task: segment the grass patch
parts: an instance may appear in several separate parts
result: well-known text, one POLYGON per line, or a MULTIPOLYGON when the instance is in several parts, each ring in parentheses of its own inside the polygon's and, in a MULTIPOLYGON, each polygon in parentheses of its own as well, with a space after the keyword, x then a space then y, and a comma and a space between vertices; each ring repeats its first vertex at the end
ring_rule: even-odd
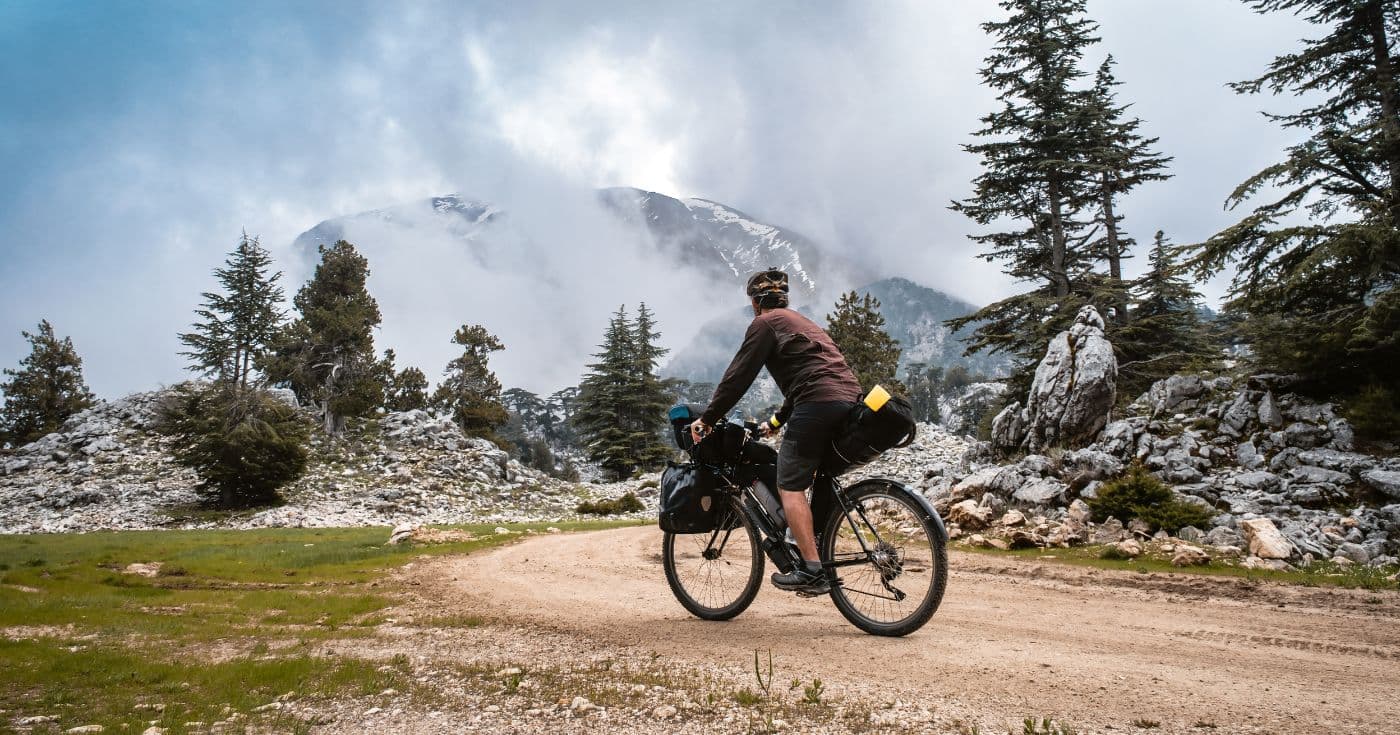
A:
MULTIPOLYGON (((98 532, 89 534, 0 536, 0 628, 11 632, 0 636, 0 706, 5 718, 57 714, 64 728, 101 723, 107 730, 140 732, 155 718, 172 733, 185 732, 184 722, 210 722, 237 714, 277 732, 305 730, 306 723, 277 720, 279 710, 253 711, 291 690, 305 698, 374 694, 388 688, 405 689, 406 660, 385 668, 359 660, 310 656, 306 646, 315 641, 365 638, 384 620, 383 611, 395 602, 395 586, 384 579, 394 568, 424 555, 469 553, 523 538, 525 534, 497 535, 493 525, 463 526, 472 540, 426 546, 387 546, 388 528, 98 532), (125 574, 129 563, 162 562, 154 577, 125 574), (164 713, 148 708, 163 703, 164 713)), ((435 627, 472 627, 483 622, 466 614, 418 622, 435 627)), ((565 531, 594 530, 625 525, 613 520, 555 524, 565 531)), ((516 525, 511 530, 543 530, 543 524, 516 525)))

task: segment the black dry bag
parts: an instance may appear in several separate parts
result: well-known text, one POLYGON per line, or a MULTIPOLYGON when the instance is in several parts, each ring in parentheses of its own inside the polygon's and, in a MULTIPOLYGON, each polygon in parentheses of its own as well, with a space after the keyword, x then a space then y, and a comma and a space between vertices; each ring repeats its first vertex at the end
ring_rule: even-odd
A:
POLYGON ((873 410, 864 402, 857 404, 847 417, 842 429, 832 442, 823 459, 822 471, 834 476, 871 462, 887 450, 907 446, 914 440, 917 428, 912 406, 905 398, 891 395, 877 410, 873 410))
POLYGON ((672 533, 706 533, 714 530, 718 523, 721 499, 715 492, 715 478, 710 471, 692 464, 669 464, 662 476, 660 489, 659 524, 661 530, 672 533))

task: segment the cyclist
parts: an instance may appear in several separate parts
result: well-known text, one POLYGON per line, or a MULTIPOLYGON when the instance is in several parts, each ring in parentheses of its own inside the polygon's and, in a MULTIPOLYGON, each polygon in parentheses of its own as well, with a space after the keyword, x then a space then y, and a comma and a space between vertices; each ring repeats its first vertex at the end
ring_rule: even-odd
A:
POLYGON ((788 277, 782 270, 770 270, 753 275, 745 285, 755 316, 704 413, 689 427, 696 442, 728 414, 752 384, 760 369, 766 367, 786 399, 778 412, 761 426, 766 437, 786 425, 786 432, 778 454, 777 477, 784 513, 804 562, 802 566, 787 574, 773 573, 771 580, 780 589, 817 595, 829 591, 829 584, 818 559, 811 508, 806 496, 825 451, 851 409, 863 393, 849 365, 824 329, 788 306, 788 277))

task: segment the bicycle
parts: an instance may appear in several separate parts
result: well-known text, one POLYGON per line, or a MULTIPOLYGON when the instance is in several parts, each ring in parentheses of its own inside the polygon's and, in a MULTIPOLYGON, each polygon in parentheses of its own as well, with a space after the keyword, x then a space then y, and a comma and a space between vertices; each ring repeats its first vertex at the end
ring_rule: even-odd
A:
MULTIPOLYGON (((945 590, 947 573, 946 534, 941 518, 924 497, 900 482, 887 478, 868 478, 844 489, 831 475, 819 472, 813 487, 813 513, 819 557, 831 585, 829 595, 839 612, 854 626, 872 635, 905 636, 921 628, 937 610, 945 590)), ((696 465, 714 474, 714 528, 704 533, 664 533, 663 564, 668 584, 682 606, 698 618, 713 621, 730 620, 744 611, 755 599, 762 584, 766 557, 785 573, 802 561, 795 544, 788 539, 776 487, 775 451, 756 441, 757 425, 728 422, 697 444, 687 447, 678 434, 677 441, 696 465), (739 429, 743 432, 737 451, 705 452, 707 442, 722 442, 728 433, 732 445, 739 429)))

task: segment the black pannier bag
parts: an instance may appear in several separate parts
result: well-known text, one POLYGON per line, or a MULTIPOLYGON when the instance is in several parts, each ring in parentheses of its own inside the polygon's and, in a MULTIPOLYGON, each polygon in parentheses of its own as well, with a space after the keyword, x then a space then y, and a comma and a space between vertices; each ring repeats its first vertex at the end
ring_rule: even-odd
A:
POLYGON ((707 469, 691 464, 677 464, 671 463, 663 473, 660 486, 659 525, 661 530, 672 533, 705 533, 716 529, 722 499, 715 491, 716 483, 715 476, 707 469))
POLYGON ((906 447, 914 440, 917 428, 912 405, 903 397, 891 396, 878 411, 872 411, 863 401, 853 408, 823 458, 822 471, 835 476, 870 462, 889 449, 906 447))

